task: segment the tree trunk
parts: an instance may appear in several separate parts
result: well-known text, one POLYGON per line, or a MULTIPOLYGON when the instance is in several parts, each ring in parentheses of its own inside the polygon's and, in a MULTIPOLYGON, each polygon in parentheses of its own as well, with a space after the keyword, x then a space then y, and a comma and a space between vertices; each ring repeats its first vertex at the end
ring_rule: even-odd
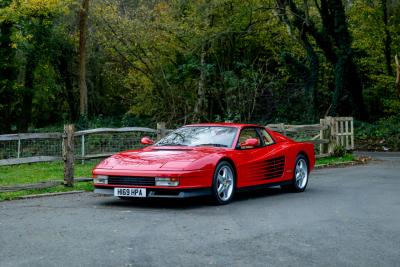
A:
POLYGON ((308 117, 312 122, 316 116, 317 107, 316 105, 317 85, 319 70, 319 63, 318 56, 309 41, 306 34, 302 34, 301 37, 302 44, 307 53, 307 61, 309 72, 309 77, 305 79, 306 94, 309 100, 308 113, 308 117))
POLYGON ((61 78, 65 86, 65 96, 69 109, 69 119, 74 122, 78 116, 78 107, 76 102, 77 98, 74 94, 73 79, 73 74, 71 64, 72 64, 70 56, 73 52, 73 50, 68 48, 63 48, 60 57, 57 62, 59 71, 61 75, 61 78))
POLYGON ((207 44, 203 44, 200 59, 200 77, 198 85, 197 96, 197 100, 195 104, 194 111, 193 121, 196 122, 200 122, 204 115, 204 112, 206 104, 206 90, 205 86, 206 80, 205 82, 206 77, 205 70, 205 59, 207 52, 207 44))
POLYGON ((83 116, 87 116, 88 110, 88 100, 86 80, 86 49, 87 27, 87 22, 89 7, 89 0, 82 0, 82 5, 79 16, 80 17, 79 26, 79 32, 80 30, 79 39, 79 79, 80 101, 80 114, 83 116))
MULTIPOLYGON (((31 119, 32 108, 33 94, 34 72, 36 65, 36 55, 28 55, 26 62, 24 87, 22 97, 21 110, 17 123, 17 130, 20 132, 27 132, 31 119)), ((30 52, 33 53, 35 52, 30 52)))
MULTIPOLYGON (((14 100, 14 89, 13 91, 14 82, 17 77, 17 71, 15 67, 12 63, 15 55, 14 50, 11 46, 12 42, 11 40, 12 30, 13 24, 6 21, 0 22, 0 92, 0 133, 10 133, 15 113, 13 108, 14 100)), ((6 7, 7 2, 0 4, 1 8, 3 4, 6 7)))
POLYGON ((395 56, 396 68, 396 89, 397 95, 400 99, 400 65, 398 55, 395 56))
POLYGON ((381 7, 383 15, 384 29, 384 36, 383 40, 384 46, 384 52, 386 69, 387 75, 392 76, 393 74, 393 70, 391 64, 392 57, 391 52, 391 42, 392 42, 390 33, 388 29, 388 15, 387 4, 387 0, 381 0, 381 7))

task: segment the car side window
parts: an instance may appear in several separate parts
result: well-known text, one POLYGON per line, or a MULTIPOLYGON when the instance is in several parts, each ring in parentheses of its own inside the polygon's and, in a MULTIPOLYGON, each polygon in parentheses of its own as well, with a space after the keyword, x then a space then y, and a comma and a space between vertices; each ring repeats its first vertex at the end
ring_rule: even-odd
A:
POLYGON ((264 143, 264 145, 269 145, 274 143, 274 141, 270 135, 264 128, 261 128, 259 129, 264 143))
POLYGON ((258 139, 259 143, 259 145, 258 147, 262 146, 262 143, 259 135, 256 129, 257 128, 243 128, 240 133, 238 142, 237 147, 242 149, 246 149, 249 147, 244 147, 240 145, 246 141, 246 140, 251 138, 258 139))

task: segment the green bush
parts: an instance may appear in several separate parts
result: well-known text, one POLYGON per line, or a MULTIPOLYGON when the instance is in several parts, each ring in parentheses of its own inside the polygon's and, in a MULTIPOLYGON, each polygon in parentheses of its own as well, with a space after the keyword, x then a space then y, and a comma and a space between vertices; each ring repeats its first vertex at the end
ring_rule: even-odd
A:
POLYGON ((355 124, 355 134, 356 144, 359 149, 393 151, 400 151, 400 113, 386 118, 383 118, 373 123, 357 122, 355 124))
POLYGON ((338 157, 342 157, 346 154, 346 150, 345 147, 344 147, 340 145, 336 146, 334 149, 333 156, 338 157))

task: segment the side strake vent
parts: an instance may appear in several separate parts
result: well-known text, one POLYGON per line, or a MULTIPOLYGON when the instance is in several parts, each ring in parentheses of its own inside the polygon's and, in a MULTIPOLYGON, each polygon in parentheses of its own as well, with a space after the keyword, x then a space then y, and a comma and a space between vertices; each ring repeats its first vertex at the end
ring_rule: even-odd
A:
POLYGON ((283 156, 275 158, 271 159, 270 159, 266 161, 266 179, 269 179, 278 178, 282 176, 284 171, 285 157, 283 156))

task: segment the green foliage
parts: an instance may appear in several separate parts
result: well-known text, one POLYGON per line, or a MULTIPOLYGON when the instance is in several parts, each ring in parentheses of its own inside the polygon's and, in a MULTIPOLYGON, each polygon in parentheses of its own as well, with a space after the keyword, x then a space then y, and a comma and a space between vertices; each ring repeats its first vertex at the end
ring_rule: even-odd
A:
MULTIPOLYGON (((294 24, 286 24, 275 5, 282 1, 249 0, 153 1, 141 0, 91 1, 89 11, 89 31, 87 43, 87 81, 89 100, 89 114, 87 118, 79 118, 78 61, 79 34, 78 18, 81 3, 73 0, 10 0, 0 2, 0 132, 13 132, 44 128, 62 129, 62 123, 74 121, 78 129, 102 127, 151 126, 157 121, 166 121, 170 127, 192 122, 196 116, 195 112, 199 98, 204 98, 199 117, 202 121, 280 122, 314 122, 330 110, 335 89, 342 78, 314 38, 304 36, 304 31, 297 30, 296 25, 309 26, 311 21, 317 29, 323 29, 325 22, 316 5, 319 1, 292 1, 299 7, 308 11, 307 18, 294 19, 288 14, 294 24)), ((398 114, 400 110, 400 102, 395 93, 395 77, 387 73, 385 61, 387 53, 383 37, 389 34, 392 55, 400 50, 400 5, 388 0, 388 21, 384 23, 382 1, 356 1, 344 1, 349 33, 352 38, 331 41, 352 46, 335 47, 345 54, 354 54, 356 66, 360 73, 365 101, 371 121, 398 114)), ((345 103, 350 96, 345 94, 339 101, 345 103)), ((344 25, 336 31, 346 31, 344 25)))
POLYGON ((333 152, 333 156, 338 157, 342 157, 346 154, 346 150, 345 147, 344 147, 340 145, 339 145, 335 147, 333 152))
POLYGON ((336 165, 334 164, 349 162, 357 160, 355 159, 357 158, 353 155, 349 153, 347 153, 341 156, 333 156, 322 158, 316 160, 316 165, 336 165))
POLYGON ((398 114, 385 118, 383 118, 374 123, 358 122, 355 123, 355 130, 356 128, 355 136, 357 145, 360 149, 375 150, 380 150, 385 151, 389 150, 394 151, 400 151, 400 117, 399 112, 398 114))

